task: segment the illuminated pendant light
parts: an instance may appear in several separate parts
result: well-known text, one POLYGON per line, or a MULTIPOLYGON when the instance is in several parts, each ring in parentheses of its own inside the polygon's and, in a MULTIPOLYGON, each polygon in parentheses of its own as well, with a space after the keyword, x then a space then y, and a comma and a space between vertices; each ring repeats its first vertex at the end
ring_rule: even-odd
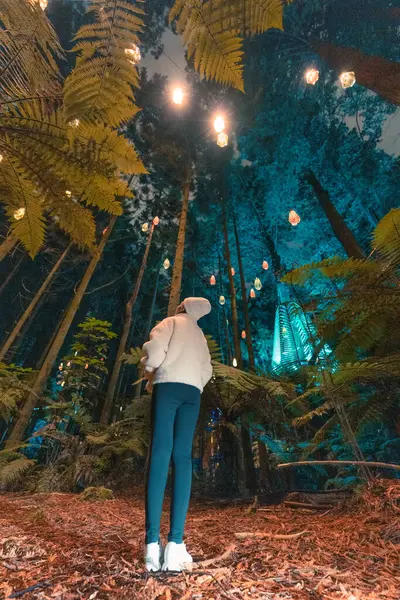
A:
POLYGON ((316 83, 319 79, 319 71, 313 68, 306 71, 305 77, 307 84, 315 85, 316 83))
POLYGON ((26 210, 25 207, 22 207, 13 212, 13 216, 16 221, 21 220, 25 215, 26 210))
POLYGON ((254 289, 252 288, 251 287, 250 296, 250 297, 254 299, 255 297, 256 299, 256 294, 254 289))
POLYGON ((89 367, 89 365, 90 364, 86 363, 84 368, 85 368, 86 371, 89 367))
POLYGON ((76 118, 77 119, 74 119, 69 122, 69 126, 73 128, 77 128, 79 126, 80 122, 80 120, 76 118))
POLYGON ((219 115, 217 115, 214 121, 213 127, 214 125, 214 130, 218 133, 222 133, 225 129, 225 122, 223 116, 219 115))
POLYGON ((0 163, 3 161, 4 157, 1 153, 0 156, 0 163))
POLYGON ((356 82, 355 72, 351 71, 349 72, 343 72, 340 76, 340 81, 343 89, 347 89, 348 88, 353 87, 356 82))
POLYGON ((241 333, 241 336, 243 340, 246 339, 247 335, 245 330, 244 329, 241 333))
POLYGON ((172 97, 172 101, 177 105, 182 105, 184 96, 184 92, 183 92, 182 88, 175 88, 173 91, 172 97))
POLYGON ((143 224, 141 228, 144 233, 148 232, 149 228, 149 224, 147 222, 143 224))
POLYGON ((105 235, 108 229, 108 227, 107 227, 103 230, 102 235, 105 235))
POLYGON ((282 334, 286 334, 287 333, 287 329, 288 328, 284 327, 282 329, 282 334))
POLYGON ((235 369, 238 365, 236 357, 235 359, 234 357, 232 363, 233 367, 235 367, 235 369))
POLYGON ((231 271, 231 275, 234 276, 235 276, 235 270, 232 266, 231 271))
POLYGON ((170 267, 170 262, 168 258, 167 257, 164 261, 163 266, 165 270, 168 270, 170 267))
POLYGON ((261 280, 257 277, 254 282, 254 286, 257 291, 260 291, 262 288, 262 284, 261 280))
POLYGON ((226 301, 225 296, 222 295, 219 297, 219 301, 220 305, 223 305, 221 306, 225 305, 226 301))
POLYGON ((132 44, 130 48, 126 48, 125 50, 125 54, 129 57, 129 62, 134 65, 136 65, 141 59, 141 53, 139 48, 136 44, 132 44))
POLYGON ((212 285, 212 286, 216 285, 216 279, 214 275, 213 274, 210 278, 210 285, 212 285))
POLYGON ((262 264, 262 268, 265 270, 268 270, 269 268, 269 264, 267 260, 264 260, 262 264))
POLYGON ((46 9, 48 5, 48 0, 39 0, 39 5, 40 7, 43 11, 46 10, 46 9))
POLYGON ((299 215, 293 210, 292 209, 289 213, 288 219, 289 223, 293 226, 297 226, 300 223, 301 219, 299 215))
POLYGON ((158 216, 156 216, 155 218, 154 216, 153 222, 154 226, 158 226, 160 222, 160 220, 158 216))
POLYGON ((228 135, 225 133, 219 133, 217 139, 217 145, 222 148, 222 147, 226 147, 228 144, 228 135))
POLYGON ((72 194, 73 193, 69 190, 66 190, 65 193, 67 197, 71 198, 72 194))

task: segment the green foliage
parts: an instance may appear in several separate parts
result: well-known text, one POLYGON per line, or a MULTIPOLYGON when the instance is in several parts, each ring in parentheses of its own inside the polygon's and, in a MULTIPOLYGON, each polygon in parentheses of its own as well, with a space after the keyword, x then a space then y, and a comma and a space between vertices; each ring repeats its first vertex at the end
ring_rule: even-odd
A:
POLYGON ((30 385, 34 373, 31 369, 27 369, 13 365, 14 364, 8 365, 0 362, 0 419, 8 420, 16 411, 18 404, 30 389, 30 385))
POLYGON ((98 487, 90 486, 85 489, 80 495, 80 501, 89 501, 91 502, 96 501, 103 501, 110 500, 114 499, 114 495, 111 489, 103 487, 98 487))
POLYGON ((6 486, 14 484, 22 480, 35 465, 35 461, 27 458, 14 449, 8 448, 0 451, 0 483, 6 486))

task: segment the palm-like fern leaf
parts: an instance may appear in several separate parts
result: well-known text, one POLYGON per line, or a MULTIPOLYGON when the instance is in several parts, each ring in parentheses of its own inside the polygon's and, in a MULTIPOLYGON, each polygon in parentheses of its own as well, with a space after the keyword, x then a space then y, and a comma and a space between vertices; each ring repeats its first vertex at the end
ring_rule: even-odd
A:
POLYGON ((400 209, 398 208, 390 211, 378 224, 374 233, 374 245, 379 254, 383 256, 384 258, 397 265, 400 263, 400 209))

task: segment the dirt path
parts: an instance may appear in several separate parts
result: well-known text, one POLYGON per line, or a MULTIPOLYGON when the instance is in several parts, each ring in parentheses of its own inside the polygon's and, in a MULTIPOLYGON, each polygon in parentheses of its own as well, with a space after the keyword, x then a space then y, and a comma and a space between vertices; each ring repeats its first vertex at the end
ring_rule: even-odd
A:
POLYGON ((66 494, 39 494, 31 496, 0 495, 0 598, 87 600, 123 599, 164 600, 243 600, 400 600, 400 513, 364 501, 360 510, 345 514, 331 512, 324 514, 282 507, 260 510, 255 514, 247 514, 245 507, 193 506, 187 528, 188 546, 196 562, 192 573, 148 577, 142 569, 143 513, 141 501, 134 499, 120 499, 104 502, 81 502, 77 496, 66 494), (286 538, 277 537, 236 539, 235 533, 261 533, 286 536, 306 531, 299 536, 286 538))

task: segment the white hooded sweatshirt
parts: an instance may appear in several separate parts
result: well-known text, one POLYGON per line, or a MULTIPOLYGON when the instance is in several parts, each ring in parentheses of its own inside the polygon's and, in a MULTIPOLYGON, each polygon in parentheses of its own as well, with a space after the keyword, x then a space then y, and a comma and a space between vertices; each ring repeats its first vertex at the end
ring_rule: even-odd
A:
POLYGON ((150 333, 150 341, 144 344, 143 349, 146 356, 141 359, 147 371, 155 371, 153 383, 181 383, 197 387, 201 392, 212 376, 211 358, 206 339, 197 321, 211 311, 211 306, 208 300, 201 298, 186 298, 183 303, 186 312, 179 313, 160 322, 150 333))

